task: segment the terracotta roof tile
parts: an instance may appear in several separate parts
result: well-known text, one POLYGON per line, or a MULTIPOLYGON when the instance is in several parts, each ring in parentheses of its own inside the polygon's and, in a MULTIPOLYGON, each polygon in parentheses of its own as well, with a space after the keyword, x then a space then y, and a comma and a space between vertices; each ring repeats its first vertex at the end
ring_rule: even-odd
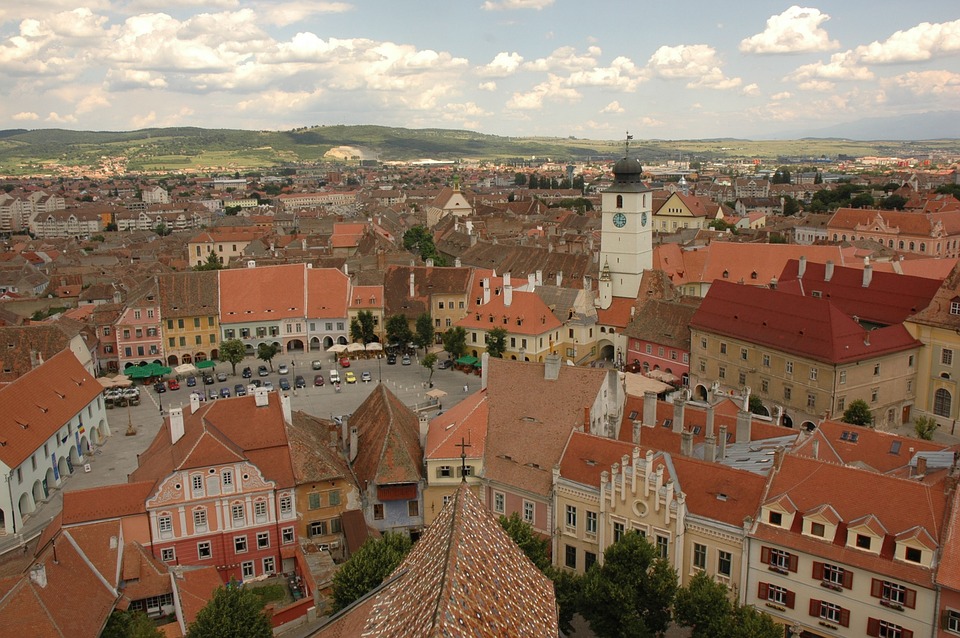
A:
POLYGON ((347 316, 347 310, 349 290, 349 280, 343 272, 337 269, 327 268, 312 268, 307 270, 307 296, 306 317, 311 319, 342 318, 347 316))
POLYGON ((471 447, 465 450, 467 458, 484 458, 489 406, 486 392, 473 394, 430 421, 426 440, 425 459, 455 459, 460 457, 462 448, 458 446, 462 438, 469 442, 471 447))
POLYGON ((752 472, 734 468, 718 463, 711 463, 674 454, 672 460, 681 487, 685 495, 688 512, 692 515, 700 516, 739 527, 743 525, 746 517, 755 517, 765 490, 768 477, 752 472))
POLYGON ((358 453, 353 465, 354 472, 361 486, 368 482, 375 485, 384 485, 402 483, 418 483, 422 477, 423 453, 420 446, 418 417, 389 390, 382 384, 378 384, 374 390, 354 412, 349 420, 349 426, 357 426, 359 439, 358 453))
POLYGON ((309 483, 326 480, 341 479, 352 480, 352 474, 345 460, 331 444, 330 432, 337 436, 336 426, 332 421, 318 418, 301 411, 297 411, 292 414, 293 423, 287 425, 289 451, 297 484, 309 483))
POLYGON ((306 302, 306 264, 284 265, 225 270, 218 271, 220 291, 220 320, 222 324, 271 320, 276 321, 287 318, 301 318, 305 316, 306 302))
POLYGON ((215 316, 219 314, 219 279, 217 271, 191 271, 187 272, 158 275, 158 285, 160 310, 162 319, 202 316, 215 316))

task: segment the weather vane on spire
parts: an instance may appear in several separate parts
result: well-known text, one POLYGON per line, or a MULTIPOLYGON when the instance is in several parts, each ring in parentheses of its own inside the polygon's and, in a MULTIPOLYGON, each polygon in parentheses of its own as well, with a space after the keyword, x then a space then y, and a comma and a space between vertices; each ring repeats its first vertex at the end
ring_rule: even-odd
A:
POLYGON ((629 143, 633 138, 633 137, 627 130, 626 134, 625 147, 625 157, 629 157, 629 143))

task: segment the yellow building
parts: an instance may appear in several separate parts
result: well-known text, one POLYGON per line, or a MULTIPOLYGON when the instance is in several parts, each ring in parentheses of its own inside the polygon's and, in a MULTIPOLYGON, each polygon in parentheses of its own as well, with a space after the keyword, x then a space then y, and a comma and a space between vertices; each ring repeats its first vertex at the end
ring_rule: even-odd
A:
POLYGON ((231 260, 242 256, 246 248, 251 242, 266 237, 269 231, 258 228, 227 228, 208 230, 201 232, 188 241, 188 257, 190 266, 194 267, 206 263, 210 254, 216 254, 224 266, 229 265, 231 260))
POLYGON ((704 197, 683 194, 682 192, 676 192, 671 194, 653 214, 653 229, 661 234, 677 232, 684 229, 701 229, 706 228, 708 223, 716 219, 718 214, 722 215, 717 204, 704 197))
POLYGON ((482 493, 480 482, 483 475, 484 446, 487 432, 488 404, 486 393, 474 393, 448 410, 428 421, 425 413, 420 415, 421 436, 424 442, 427 484, 423 491, 424 513, 424 525, 429 526, 464 481, 470 486, 472 491, 481 497, 482 493))
POLYGON ((219 285, 216 271, 190 271, 181 273, 169 273, 158 276, 163 351, 167 365, 172 366, 206 360, 216 360, 219 354, 219 285))

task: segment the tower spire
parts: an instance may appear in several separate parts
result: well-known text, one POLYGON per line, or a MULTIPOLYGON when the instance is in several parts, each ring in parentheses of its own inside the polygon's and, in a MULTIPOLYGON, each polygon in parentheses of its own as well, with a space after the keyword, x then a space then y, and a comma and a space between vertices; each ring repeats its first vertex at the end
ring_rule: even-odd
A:
POLYGON ((633 138, 633 137, 627 130, 626 134, 625 145, 625 157, 629 157, 629 146, 630 142, 633 138))

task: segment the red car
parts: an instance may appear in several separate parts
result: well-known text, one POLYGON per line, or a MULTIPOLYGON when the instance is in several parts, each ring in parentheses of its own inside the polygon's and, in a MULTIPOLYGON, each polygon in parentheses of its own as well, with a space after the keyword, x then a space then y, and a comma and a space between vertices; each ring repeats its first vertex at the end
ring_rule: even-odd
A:
POLYGON ((178 390, 180 389, 180 385, 178 381, 175 379, 172 379, 168 380, 168 386, 169 390, 173 391, 178 390))
POLYGON ((342 358, 341 358, 339 363, 341 367, 346 368, 350 367, 350 361, 348 358, 344 357, 342 358))

